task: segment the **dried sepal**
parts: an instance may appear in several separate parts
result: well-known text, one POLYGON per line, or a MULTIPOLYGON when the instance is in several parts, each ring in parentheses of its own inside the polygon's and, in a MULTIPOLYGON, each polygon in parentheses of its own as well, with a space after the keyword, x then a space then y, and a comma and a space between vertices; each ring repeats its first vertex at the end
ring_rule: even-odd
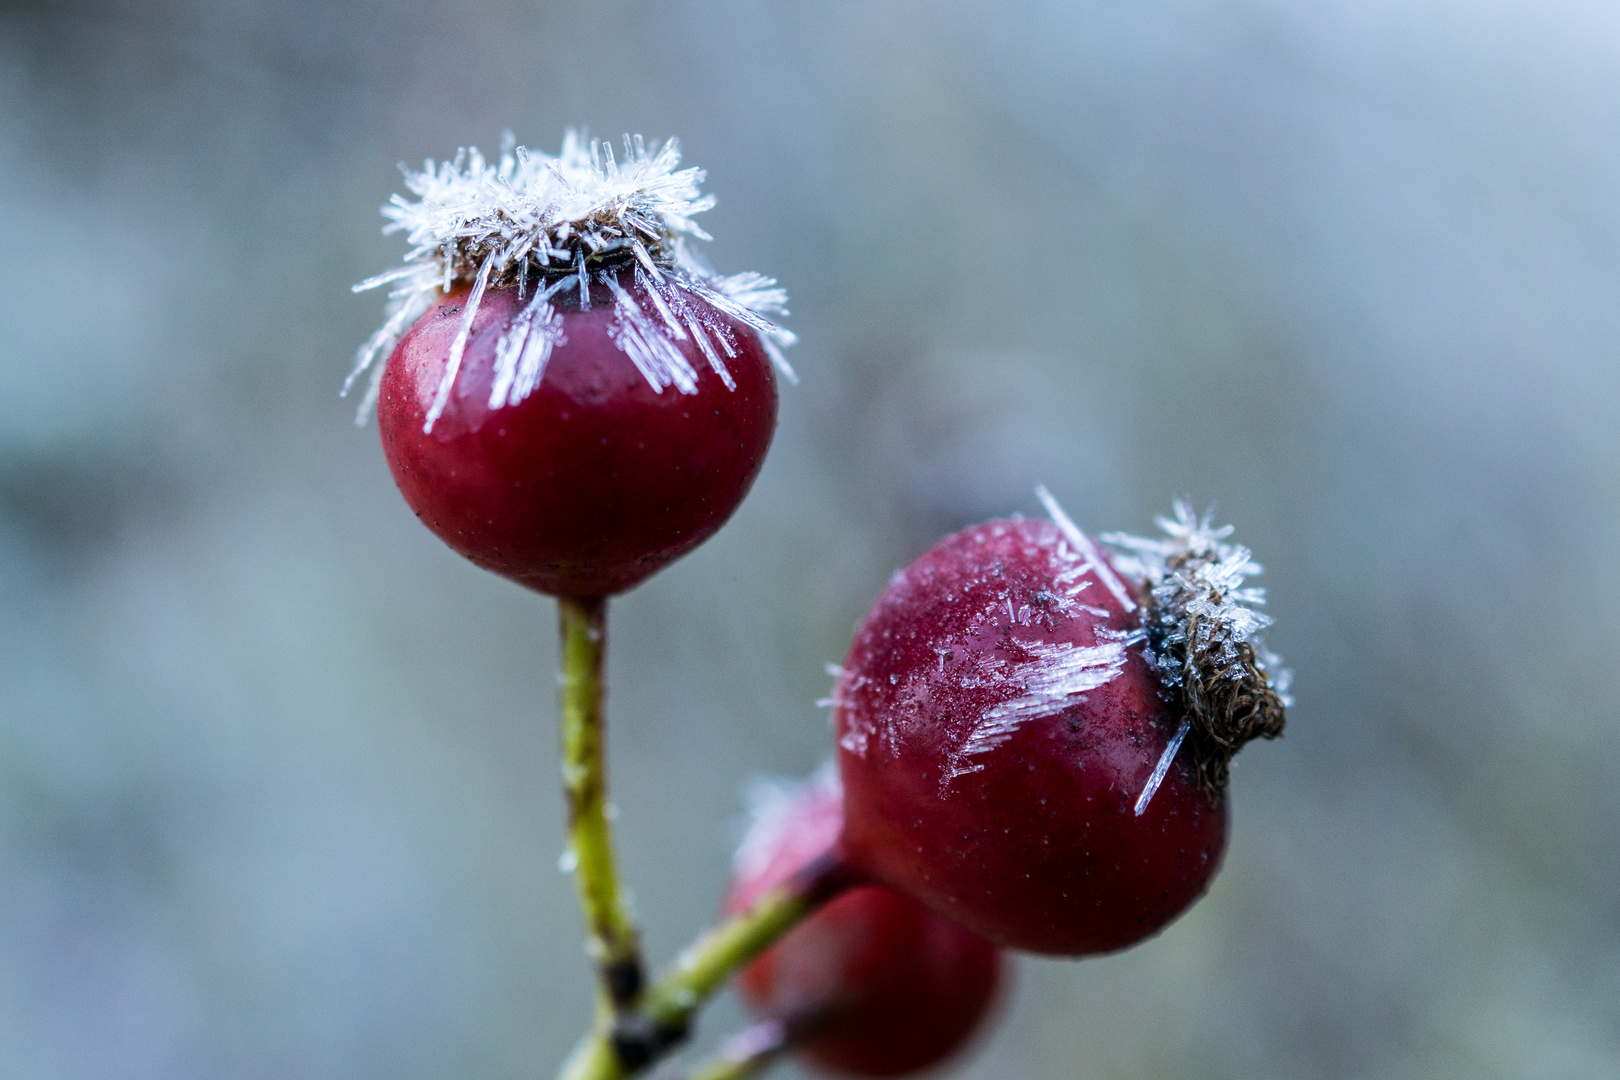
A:
POLYGON ((1188 500, 1175 501, 1175 518, 1157 518, 1164 538, 1143 538, 1120 533, 1107 534, 1102 538, 1116 549, 1115 565, 1138 583, 1147 639, 1142 649, 1180 713, 1201 782, 1213 794, 1225 788, 1233 755, 1255 738, 1277 738, 1283 733, 1291 673, 1281 666, 1280 658, 1265 648, 1258 635, 1273 620, 1256 609, 1265 603, 1264 589, 1245 585, 1246 579, 1262 572, 1245 546, 1225 542, 1234 527, 1212 528, 1209 515, 1197 516, 1188 500))

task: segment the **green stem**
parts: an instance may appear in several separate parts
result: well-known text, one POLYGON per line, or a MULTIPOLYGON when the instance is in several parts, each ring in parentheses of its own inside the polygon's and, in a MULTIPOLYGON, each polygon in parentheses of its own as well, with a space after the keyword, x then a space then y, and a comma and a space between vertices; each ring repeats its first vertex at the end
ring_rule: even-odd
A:
POLYGON ((733 973, 746 965, 822 903, 844 887, 842 881, 826 881, 829 869, 841 878, 841 864, 826 867, 814 867, 811 875, 802 875, 764 895, 751 909, 707 932, 679 956, 674 968, 650 988, 640 1010, 659 1028, 683 1027, 701 1003, 718 990, 733 973))
POLYGON ((623 897, 615 865, 606 796, 602 669, 606 643, 606 599, 558 599, 561 646, 561 768, 568 813, 569 849, 586 930, 588 951, 597 965, 600 987, 598 1012, 603 1018, 634 1003, 642 989, 644 974, 637 933, 623 897))
POLYGON ((673 968, 647 989, 636 1011, 621 1014, 614 1024, 600 1023, 575 1049, 559 1074, 559 1080, 625 1080, 645 1068, 685 1038, 695 1011, 735 973, 765 950, 802 919, 849 886, 852 878, 837 853, 829 851, 799 872, 793 879, 763 896, 751 908, 708 931, 682 953, 673 968))

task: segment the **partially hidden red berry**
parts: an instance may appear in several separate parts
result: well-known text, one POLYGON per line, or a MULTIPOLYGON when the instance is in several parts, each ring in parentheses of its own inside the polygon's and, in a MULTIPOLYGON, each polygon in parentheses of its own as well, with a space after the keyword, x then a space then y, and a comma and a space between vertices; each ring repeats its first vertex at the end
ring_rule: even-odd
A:
MULTIPOLYGON (((907 895, 880 886, 857 886, 837 897, 802 922, 742 972, 737 985, 742 998, 757 1015, 782 1022, 797 1053, 814 1067, 854 1076, 898 1076, 926 1069, 958 1051, 977 1031, 994 1004, 1004 976, 1005 958, 989 941, 942 918, 907 895)), ((725 907, 730 914, 740 911, 837 844, 843 819, 836 777, 824 775, 804 784, 758 820, 741 850, 725 907)))
MULTIPOLYGON (((386 364, 377 409, 382 441, 396 484, 418 517, 449 546, 484 568, 545 593, 582 597, 620 593, 700 543, 720 527, 738 506, 763 464, 774 429, 778 399, 770 361, 755 331, 694 297, 683 298, 713 338, 726 335, 728 387, 712 369, 691 335, 673 342, 697 376, 695 392, 656 391, 618 344, 616 297, 605 284, 592 283, 592 307, 581 309, 576 291, 552 298, 556 340, 537 386, 516 404, 491 405, 498 348, 527 303, 512 287, 483 293, 448 400, 429 431, 425 421, 439 391, 469 293, 464 287, 442 298, 405 333, 386 364)), ((645 311, 657 311, 649 290, 628 267, 617 275, 621 291, 645 311)))
POLYGON ((1155 548, 1154 570, 1132 578, 1094 545, 1056 509, 1061 524, 1015 519, 989 522, 948 537, 897 575, 859 627, 834 691, 835 720, 846 803, 845 848, 850 864, 1004 946, 1073 957, 1122 949, 1156 932, 1204 893, 1223 856, 1228 824, 1224 790, 1206 776, 1223 778, 1232 747, 1211 746, 1281 732, 1282 702, 1258 667, 1246 634, 1266 620, 1236 602, 1257 600, 1258 590, 1239 591, 1248 551, 1214 544, 1179 562, 1174 543, 1155 548), (1219 667, 1191 693, 1261 703, 1272 726, 1233 737, 1233 717, 1195 726, 1210 710, 1187 706, 1180 669, 1167 678, 1173 658, 1187 656, 1186 626, 1154 606, 1180 571, 1215 577, 1212 612, 1195 642, 1221 630, 1219 667), (1251 660, 1246 696, 1225 690, 1244 654, 1251 660), (1241 613, 1238 640, 1216 616, 1235 605, 1241 613), (1200 765, 1213 754, 1218 771, 1200 765))

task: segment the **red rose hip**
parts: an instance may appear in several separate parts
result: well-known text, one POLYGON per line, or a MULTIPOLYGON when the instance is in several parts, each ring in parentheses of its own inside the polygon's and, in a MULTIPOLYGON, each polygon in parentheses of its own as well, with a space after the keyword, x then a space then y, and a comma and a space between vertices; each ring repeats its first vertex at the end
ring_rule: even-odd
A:
MULTIPOLYGON (((855 1076, 899 1076, 930 1068, 958 1050, 975 1034, 994 1004, 1006 965, 999 949, 981 937, 943 919, 910 897, 884 887, 858 886, 832 900, 801 923, 741 972, 738 992, 755 1013, 781 1023, 790 1045, 813 1067, 855 1076)), ((824 773, 796 789, 759 817, 740 851, 726 906, 728 913, 741 912, 770 889, 785 882, 838 841, 842 817, 836 776, 824 773)))
POLYGON ((1258 590, 1241 590, 1242 572, 1256 572, 1246 550, 1217 543, 1222 534, 1193 521, 1196 556, 1181 541, 1139 541, 1135 559, 1110 560, 1053 505, 1058 524, 1016 519, 975 526, 942 541, 896 577, 860 626, 834 693, 840 768, 846 794, 845 849, 851 864, 1002 945, 1040 953, 1075 956, 1119 950, 1159 930, 1204 892, 1221 859, 1227 836, 1224 766, 1236 744, 1281 731, 1283 703, 1248 638, 1265 620, 1245 605, 1259 600, 1258 590), (1205 620, 1187 635, 1188 597, 1170 595, 1184 578, 1194 591, 1214 572, 1218 589, 1203 592, 1205 620))
MULTIPOLYGON (((536 388, 517 404, 490 405, 501 346, 526 307, 515 288, 486 291, 467 338, 455 384, 431 431, 425 429, 468 298, 466 289, 442 298, 405 334, 387 361, 377 408, 382 442, 398 488, 423 522, 448 545, 479 565, 544 593, 593 597, 621 592, 709 537, 736 509, 762 465, 775 425, 777 399, 771 363, 753 330, 695 298, 686 301, 713 336, 728 334, 727 386, 708 366, 692 335, 674 344, 697 375, 694 392, 656 391, 613 339, 621 305, 606 284, 592 284, 592 307, 583 310, 574 291, 551 300, 557 338, 536 388)), ((625 269, 614 286, 642 311, 656 311, 653 281, 625 269)))
POLYGON ((792 376, 777 348, 793 337, 764 316, 784 309, 785 294, 760 275, 717 276, 687 250, 687 237, 706 238, 689 218, 713 204, 699 193, 700 170, 680 170, 673 140, 657 151, 627 138, 622 166, 602 144, 587 145, 571 133, 556 159, 510 146, 493 165, 474 150, 405 178, 420 202, 397 198, 384 212, 414 245, 403 266, 361 287, 394 282, 389 321, 362 349, 356 375, 386 353, 361 414, 375 401, 385 453, 397 484, 414 511, 447 544, 477 564, 539 591, 574 598, 602 597, 627 589, 711 535, 734 512, 760 469, 774 429, 777 400, 772 364, 792 376))

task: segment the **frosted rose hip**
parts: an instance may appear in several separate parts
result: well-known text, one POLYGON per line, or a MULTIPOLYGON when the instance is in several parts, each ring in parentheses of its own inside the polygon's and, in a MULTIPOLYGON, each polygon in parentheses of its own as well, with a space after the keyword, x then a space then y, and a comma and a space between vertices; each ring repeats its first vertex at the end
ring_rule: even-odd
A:
MULTIPOLYGON (((732 514, 758 473, 773 435, 778 401, 771 363, 753 330, 704 305, 701 316, 714 333, 729 333, 726 387, 691 338, 675 343, 696 372, 695 392, 655 391, 613 339, 616 296, 597 282, 591 309, 581 310, 575 292, 560 293, 553 301, 558 335, 538 385, 522 401, 490 408, 499 344, 525 306, 514 288, 485 292, 468 336, 453 390, 430 432, 424 430, 467 299, 465 288, 443 298, 406 333, 388 360, 377 407, 381 439, 397 485, 420 519, 447 544, 479 565, 544 593, 575 596, 610 595, 628 588, 707 538, 732 514)), ((645 285, 626 270, 620 288, 643 308, 656 310, 645 285)))
POLYGON ((1138 587, 1065 518, 1060 525, 1020 519, 990 522, 948 537, 897 576, 859 627, 835 689, 835 719, 846 802, 845 847, 850 863, 1002 945, 1041 953, 1083 955, 1121 949, 1159 930, 1203 893, 1220 862, 1228 832, 1223 790, 1202 778, 1188 736, 1186 711, 1160 665, 1149 662, 1138 587))
POLYGON ((391 285, 388 320, 360 350, 352 381, 370 367, 375 371, 360 416, 374 404, 393 477, 414 511, 443 541, 479 565, 545 593, 580 599, 608 596, 632 586, 711 535, 737 507, 762 465, 774 428, 777 398, 772 367, 793 378, 779 348, 794 337, 766 316, 785 313, 785 292, 760 274, 718 275, 690 250, 689 241, 708 238, 690 219, 714 204, 700 192, 701 169, 681 169, 674 140, 656 147, 626 136, 621 162, 610 146, 569 133, 556 157, 508 144, 493 163, 473 149, 405 176, 416 201, 397 196, 382 211, 413 245, 402 265, 355 288, 391 285))

